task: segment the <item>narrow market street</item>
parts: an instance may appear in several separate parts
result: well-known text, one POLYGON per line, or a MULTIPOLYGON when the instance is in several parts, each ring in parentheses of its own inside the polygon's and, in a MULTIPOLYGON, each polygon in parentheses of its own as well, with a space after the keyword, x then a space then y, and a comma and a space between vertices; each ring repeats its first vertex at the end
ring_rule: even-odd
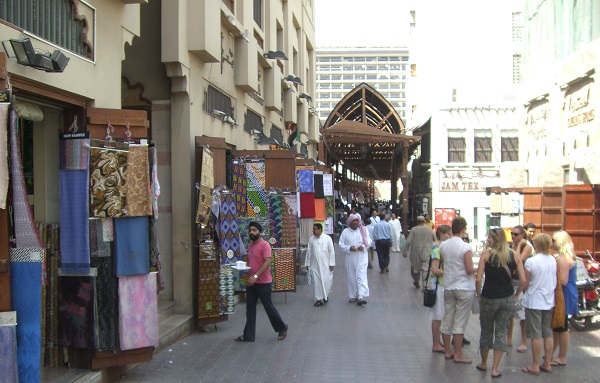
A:
MULTIPOLYGON (((343 254, 336 244, 336 264, 332 294, 329 303, 322 307, 313 307, 312 287, 308 286, 303 276, 299 277, 297 293, 273 293, 274 303, 289 326, 288 337, 283 341, 278 341, 262 308, 258 308, 257 338, 255 343, 235 343, 234 338, 242 333, 245 321, 245 305, 240 303, 228 321, 209 328, 210 332, 196 332, 155 356, 152 361, 141 364, 118 381, 122 383, 138 382, 396 382, 491 382, 490 374, 474 369, 478 361, 479 316, 475 315, 470 318, 466 337, 474 343, 464 348, 465 356, 474 360, 472 365, 458 364, 445 360, 443 354, 431 353, 431 328, 422 303, 422 294, 413 287, 409 271, 409 261, 393 252, 389 274, 380 274, 376 263, 369 273, 370 298, 364 308, 348 302, 343 254)), ((512 382, 599 382, 596 362, 600 356, 600 331, 586 332, 572 331, 567 367, 555 367, 553 373, 535 376, 522 373, 520 369, 530 361, 531 353, 516 353, 516 346, 510 347, 501 364, 504 380, 512 382)), ((514 341, 518 344, 520 334, 517 330, 514 341)))

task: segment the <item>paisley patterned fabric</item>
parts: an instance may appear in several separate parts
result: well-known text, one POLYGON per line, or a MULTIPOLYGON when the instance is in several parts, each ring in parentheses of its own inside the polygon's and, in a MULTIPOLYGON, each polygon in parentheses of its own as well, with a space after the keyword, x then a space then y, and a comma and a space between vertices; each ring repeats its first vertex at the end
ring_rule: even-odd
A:
POLYGON ((60 170, 86 170, 89 168, 90 148, 90 143, 89 132, 84 132, 82 133, 74 133, 62 134, 60 138, 60 170))
POLYGON ((334 215, 334 201, 333 196, 325 196, 324 201, 325 199, 325 213, 327 217, 333 217, 334 215))
POLYGON ((126 179, 126 205, 125 209, 128 216, 149 216, 153 215, 152 208, 152 197, 150 189, 150 182, 148 149, 148 145, 129 145, 129 152, 126 179))
POLYGON ((267 209, 268 197, 265 191, 265 161, 259 161, 257 162, 246 162, 247 188, 247 209, 246 216, 251 217, 267 217, 268 213, 267 209))
POLYGON ((221 204, 219 216, 220 228, 220 246, 221 264, 234 263, 242 259, 240 253, 239 229, 238 226, 235 201, 233 193, 222 193, 221 198, 221 204))
POLYGON ((246 172, 246 168, 244 163, 237 160, 233 162, 232 171, 232 188, 234 192, 235 197, 236 209, 238 217, 246 217, 247 205, 246 172))
POLYGON ((269 226, 269 231, 270 235, 268 241, 272 247, 281 247, 282 240, 283 222, 283 195, 269 195, 269 218, 270 222, 269 226))
POLYGON ((90 262, 89 221, 88 215, 89 209, 88 171, 87 170, 59 170, 59 177, 60 224, 61 224, 60 236, 61 248, 61 267, 66 274, 84 274, 89 272, 90 262))
POLYGON ((283 196, 282 213, 282 247, 287 248, 295 248, 297 245, 297 198, 296 194, 286 195, 283 196))
POLYGON ((96 341, 95 336, 96 332, 95 309, 95 277, 71 276, 60 277, 59 290, 59 335, 58 339, 60 347, 72 347, 92 350, 96 348, 96 341))
POLYGON ((274 283, 274 291, 295 291, 295 249, 277 248, 273 248, 274 262, 274 271, 275 271, 273 279, 274 283))
POLYGON ((198 318, 219 317, 219 298, 220 276, 220 262, 218 259, 218 249, 216 245, 206 244, 199 244, 199 259, 198 313, 198 318))
POLYGON ((149 273, 151 274, 124 277, 120 277, 118 290, 119 296, 119 323, 120 345, 121 350, 127 350, 145 347, 158 346, 158 325, 157 302, 157 292, 156 273, 149 273))
POLYGON ((301 169, 297 171, 297 183, 298 187, 297 191, 304 193, 312 193, 315 191, 314 186, 314 171, 311 169, 301 169))
MULTIPOLYGON (((90 189, 91 193, 90 216, 102 218, 109 217, 121 217, 126 215, 126 186, 128 155, 128 151, 97 147, 92 146, 91 150, 90 169, 90 189)), ((128 148, 128 144, 113 144, 119 146, 120 149, 128 148)), ((92 145, 102 145, 92 140, 92 145)))
POLYGON ((7 383, 18 383, 17 356, 17 343, 16 326, 0 326, 0 355, 3 355, 0 359, 0 375, 2 378, 2 382, 7 383))

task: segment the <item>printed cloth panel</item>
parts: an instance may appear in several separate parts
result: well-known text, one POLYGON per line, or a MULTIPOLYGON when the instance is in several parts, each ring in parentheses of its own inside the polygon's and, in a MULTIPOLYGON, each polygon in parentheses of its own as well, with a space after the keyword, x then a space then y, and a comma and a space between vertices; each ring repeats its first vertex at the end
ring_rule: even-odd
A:
POLYGON ((221 264, 234 263, 242 259, 240 252, 240 238, 236 210, 235 199, 233 193, 221 193, 221 205, 219 213, 220 232, 219 236, 220 240, 221 260, 221 264))
POLYGON ((297 198, 296 194, 286 195, 283 196, 282 219, 282 247, 287 248, 295 248, 297 244, 297 198))
POLYGON ((96 332, 95 307, 95 277, 73 276, 60 277, 59 290, 59 346, 93 350, 96 349, 96 341, 95 336, 96 332))
POLYGON ((127 190, 126 193, 126 211, 128 216, 149 216, 153 215, 152 208, 152 197, 150 187, 150 173, 148 147, 147 145, 129 145, 129 152, 126 179, 127 190))
POLYGON ((218 254, 218 246, 209 244, 201 244, 199 247, 199 275, 198 298, 198 318, 219 317, 219 312, 220 265, 218 254))
POLYGON ((212 201, 212 189, 206 186, 202 185, 200 187, 198 199, 198 204, 196 216, 196 223, 204 225, 208 225, 210 218, 211 207, 212 201))
POLYGON ((334 201, 333 196, 325 196, 324 201, 325 199, 325 213, 327 217, 333 217, 335 212, 334 207, 334 201))
POLYGON ((121 350, 127 350, 153 346, 158 347, 158 325, 157 302, 157 290, 156 273, 151 273, 146 275, 120 277, 118 290, 119 298, 119 323, 120 345, 121 350))
POLYGON ((272 247, 281 247, 282 240, 283 224, 283 195, 270 195, 269 198, 269 231, 270 235, 268 241, 272 247))
POLYGON ((274 263, 275 267, 274 268, 275 274, 273 278, 274 280, 274 291, 295 291, 295 249, 277 248, 273 248, 274 263))
POLYGON ((0 355, 3 355, 0 359, 0 374, 3 383, 18 383, 17 354, 17 339, 16 326, 0 326, 0 355))
POLYGON ((238 217, 245 217, 247 210, 247 205, 246 168, 244 162, 234 161, 232 168, 232 188, 234 192, 235 197, 236 209, 238 217))
POLYGON ((85 170, 89 169, 90 147, 90 143, 89 132, 85 132, 83 133, 76 133, 74 134, 70 133, 61 135, 59 142, 60 146, 60 170, 85 170))
POLYGON ((126 193, 127 187, 126 182, 127 178, 128 150, 128 144, 113 144, 118 146, 119 150, 106 148, 94 147, 94 140, 92 140, 91 156, 90 163, 90 189, 91 195, 90 216, 99 218, 112 217, 119 217, 126 216, 126 193))
POLYGON ((314 193, 315 189, 314 182, 314 170, 310 169, 301 169, 297 171, 297 183, 298 187, 297 191, 304 193, 314 193))
POLYGON ((268 213, 267 207, 268 201, 268 197, 265 190, 265 161, 259 161, 257 162, 246 162, 247 190, 247 209, 246 216, 251 217, 267 217, 268 213))
POLYGON ((103 230, 103 226, 102 219, 89 219, 89 225, 90 257, 109 257, 112 255, 111 246, 111 241, 105 240, 103 230))
POLYGON ((96 305, 97 339, 96 350, 99 351, 119 350, 119 339, 118 278, 114 275, 113 268, 113 256, 106 257, 92 257, 91 262, 91 266, 97 268, 97 277, 95 278, 96 292, 96 305))

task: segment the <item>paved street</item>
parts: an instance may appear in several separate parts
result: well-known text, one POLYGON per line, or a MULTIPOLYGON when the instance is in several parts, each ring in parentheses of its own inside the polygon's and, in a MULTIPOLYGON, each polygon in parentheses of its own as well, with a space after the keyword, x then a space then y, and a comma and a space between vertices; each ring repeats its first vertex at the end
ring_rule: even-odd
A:
MULTIPOLYGON (((346 291, 346 276, 342 253, 336 245, 337 256, 332 296, 325 307, 313 307, 312 287, 307 285, 304 277, 300 277, 296 293, 274 293, 274 302, 290 328, 285 341, 278 341, 276 333, 272 330, 262 307, 258 307, 257 339, 255 343, 238 343, 233 341, 235 337, 241 335, 245 321, 245 304, 238 305, 236 313, 226 322, 219 324, 216 333, 211 325, 209 333, 196 332, 155 356, 152 361, 139 365, 122 378, 120 382, 306 382, 466 382, 491 382, 490 372, 484 373, 474 369, 478 360, 479 315, 472 316, 466 334, 473 344, 465 347, 465 355, 476 360, 472 365, 457 364, 445 360, 443 354, 431 353, 431 328, 422 305, 422 295, 413 287, 408 268, 410 261, 393 252, 389 274, 380 274, 376 265, 369 272, 370 297, 365 308, 349 303, 346 291)), ((529 362, 532 353, 520 354, 512 346, 500 365, 504 376, 498 381, 515 382, 600 382, 597 363, 600 359, 600 331, 584 333, 573 331, 568 366, 555 368, 553 373, 533 376, 522 373, 521 368, 529 362)), ((520 333, 517 329, 514 342, 518 344, 520 333)))

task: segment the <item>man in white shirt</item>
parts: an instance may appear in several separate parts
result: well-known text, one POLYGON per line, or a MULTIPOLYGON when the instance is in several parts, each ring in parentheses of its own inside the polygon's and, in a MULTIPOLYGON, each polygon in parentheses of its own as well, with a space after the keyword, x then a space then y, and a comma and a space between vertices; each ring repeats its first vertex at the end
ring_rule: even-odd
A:
POLYGON ((339 245, 346 254, 346 269, 348 276, 348 288, 349 302, 356 302, 359 306, 363 306, 367 304, 365 298, 369 296, 369 292, 367 276, 368 257, 367 250, 372 241, 365 226, 362 226, 361 219, 358 214, 351 214, 346 222, 348 226, 342 233, 339 240, 339 245))
POLYGON ((310 275, 310 279, 313 285, 314 295, 316 302, 313 306, 318 307, 328 302, 328 297, 332 286, 333 270, 335 266, 335 255, 333 243, 329 235, 323 235, 323 226, 319 223, 313 224, 313 236, 310 237, 306 254, 305 264, 308 268, 310 275))
POLYGON ((389 223, 391 227, 392 231, 392 241, 393 245, 392 246, 391 251, 395 252, 399 252, 401 251, 400 246, 400 236, 402 232, 402 227, 400 222, 397 218, 396 220, 396 215, 392 212, 391 217, 389 223))

